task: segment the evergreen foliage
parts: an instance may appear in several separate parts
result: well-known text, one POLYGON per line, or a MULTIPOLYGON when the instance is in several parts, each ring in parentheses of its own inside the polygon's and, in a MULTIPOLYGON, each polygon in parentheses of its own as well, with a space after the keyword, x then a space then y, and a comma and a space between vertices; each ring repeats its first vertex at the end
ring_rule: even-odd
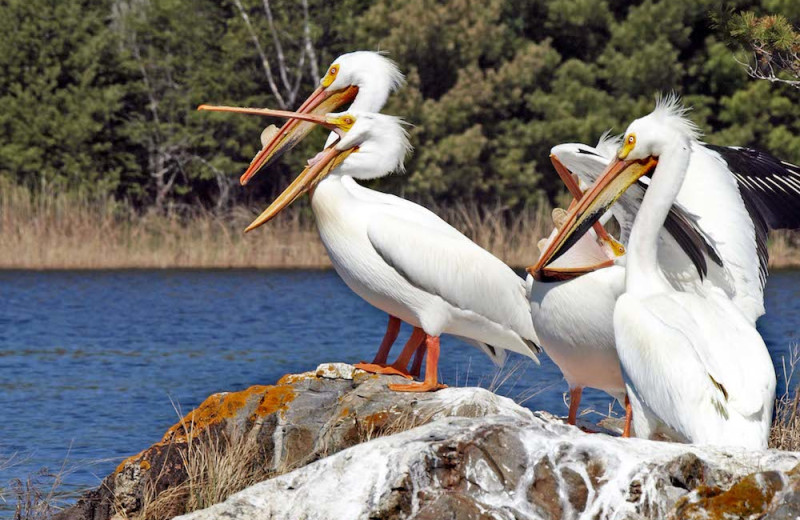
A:
MULTIPOLYGON (((326 65, 339 54, 358 49, 386 50, 408 76, 408 85, 391 99, 386 111, 409 121, 415 151, 408 161, 408 175, 381 180, 380 188, 429 202, 448 203, 470 201, 519 209, 545 197, 553 199, 563 191, 548 162, 549 148, 566 140, 593 143, 607 128, 620 133, 631 120, 650 111, 656 94, 672 90, 682 94, 709 142, 763 148, 788 161, 800 163, 800 90, 779 82, 755 82, 740 64, 750 53, 732 48, 732 42, 770 50, 773 56, 797 56, 800 13, 795 0, 739 0, 723 12, 713 0, 340 0, 5 0, 0 11, 0 176, 38 191, 76 191, 92 196, 113 196, 134 201, 142 210, 187 204, 221 208, 250 196, 262 201, 285 183, 326 138, 321 130, 246 190, 238 188, 238 177, 258 149, 260 130, 270 122, 256 118, 195 112, 196 105, 206 102, 294 109, 311 92, 326 65)), ((785 61, 781 69, 797 76, 797 62, 785 61)))

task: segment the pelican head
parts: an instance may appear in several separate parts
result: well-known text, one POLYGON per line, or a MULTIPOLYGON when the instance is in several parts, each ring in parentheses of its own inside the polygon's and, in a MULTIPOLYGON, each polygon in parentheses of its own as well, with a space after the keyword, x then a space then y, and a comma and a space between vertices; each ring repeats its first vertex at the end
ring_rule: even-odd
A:
POLYGON ((637 161, 652 157, 656 159, 676 143, 699 139, 700 135, 699 128, 690 120, 686 116, 689 110, 681 105, 679 98, 673 94, 657 101, 656 107, 653 112, 632 122, 625 132, 622 143, 616 155, 619 160, 637 161))
POLYGON ((404 84, 404 77, 395 63, 381 53, 369 51, 357 51, 341 55, 329 66, 324 77, 320 81, 320 86, 318 90, 325 92, 339 92, 344 91, 351 87, 355 87, 357 93, 350 109, 365 112, 378 112, 383 108, 390 94, 404 84))
MULTIPOLYGON (((389 95, 403 84, 404 78, 395 63, 380 53, 368 51, 358 51, 339 56, 326 70, 325 75, 320 79, 318 88, 304 101, 297 112, 301 114, 316 114, 321 115, 333 112, 348 103, 352 103, 351 109, 356 111, 377 112, 383 107, 389 95)), ((263 146, 240 179, 242 185, 246 185, 258 171, 271 164, 284 153, 296 146, 316 125, 312 122, 295 119, 290 119, 279 129, 265 139, 263 146)), ((238 110, 234 107, 225 107, 201 105, 200 110, 241 112, 247 109, 238 110)))
POLYGON ((622 142, 613 160, 597 180, 568 214, 564 225, 557 236, 551 241, 548 248, 541 256, 536 265, 529 268, 530 272, 541 279, 544 267, 553 262, 577 242, 580 238, 630 186, 643 176, 652 173, 658 164, 659 157, 676 145, 688 146, 690 140, 698 140, 700 133, 698 127, 685 116, 688 110, 682 106, 678 97, 673 94, 658 100, 653 112, 632 122, 624 133, 622 142))
POLYGON ((349 176, 363 180, 381 177, 396 171, 403 172, 405 156, 411 149, 403 121, 397 117, 375 113, 358 111, 350 111, 343 113, 331 113, 324 116, 263 109, 248 109, 258 113, 280 117, 293 118, 325 127, 339 135, 339 139, 307 162, 307 167, 267 209, 244 230, 249 231, 266 223, 303 194, 312 191, 325 176, 349 176))

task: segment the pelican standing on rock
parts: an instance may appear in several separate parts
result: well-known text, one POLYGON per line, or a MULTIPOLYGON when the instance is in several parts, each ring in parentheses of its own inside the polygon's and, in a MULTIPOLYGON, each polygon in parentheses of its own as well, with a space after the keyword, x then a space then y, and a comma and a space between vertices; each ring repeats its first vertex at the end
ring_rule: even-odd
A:
MULTIPOLYGON (((624 292, 625 269, 623 265, 615 265, 624 253, 624 247, 611 238, 598 222, 590 232, 585 235, 561 257, 538 273, 536 267, 529 269, 538 279, 532 283, 531 297, 533 321, 541 346, 562 372, 570 390, 568 424, 575 424, 583 387, 599 388, 614 397, 627 408, 626 393, 615 345, 613 326, 613 311, 617 297, 624 292)), ((696 269, 697 276, 702 276, 706 269, 705 253, 710 247, 690 218, 680 207, 674 206, 669 213, 663 238, 667 246, 673 249, 672 256, 681 256, 696 269)), ((556 170, 576 201, 582 197, 581 188, 561 161, 562 156, 572 159, 562 144, 553 148, 550 158, 556 170)), ((613 156, 612 141, 603 136, 598 145, 596 159, 613 156)), ((541 248, 543 254, 566 219, 564 210, 556 210, 554 216, 558 213, 557 227, 541 248)), ((659 434, 669 437, 673 433, 654 424, 653 431, 646 434, 659 434)), ((627 436, 630 432, 628 427, 623 434, 627 436)), ((649 423, 654 423, 654 418, 649 418, 649 423)))
MULTIPOLYGON (((395 63, 381 53, 369 51, 357 51, 341 55, 332 62, 321 79, 318 87, 301 105, 297 113, 326 115, 350 103, 350 109, 354 111, 379 112, 385 104, 390 94, 404 84, 404 77, 395 63)), ((318 126, 314 122, 291 118, 279 130, 272 126, 268 127, 262 135, 262 147, 240 179, 241 185, 246 185, 257 172, 267 167, 302 140, 312 130, 318 126)), ((407 365, 414 351, 423 347, 424 335, 421 329, 415 329, 400 356, 394 364, 387 366, 388 354, 400 331, 401 319, 390 314, 385 334, 372 363, 357 363, 357 367, 371 372, 407 375, 407 365)), ((479 345, 497 364, 503 361, 502 353, 479 345)), ((418 350, 411 374, 418 374, 422 350, 418 350)), ((332 134, 325 146, 331 144, 337 135, 332 134)))
MULTIPOLYGON (((583 231, 603 214, 629 186, 654 168, 651 181, 634 221, 627 247, 625 291, 618 299, 614 311, 614 333, 629 397, 645 410, 655 415, 688 441, 703 444, 733 445, 756 449, 767 448, 776 383, 775 372, 765 344, 752 323, 753 306, 740 307, 723 291, 712 288, 699 294, 677 291, 667 280, 658 263, 658 236, 670 209, 682 188, 699 132, 674 97, 659 102, 653 113, 635 121, 628 128, 617 157, 569 214, 565 224, 544 256, 546 262, 556 258, 573 244, 583 231)), ((706 193, 707 203, 713 203, 714 193, 706 193)))
POLYGON ((322 241, 337 272, 351 289, 371 304, 423 331, 427 357, 424 382, 389 386, 395 391, 431 391, 443 387, 438 382, 439 335, 446 333, 484 344, 490 349, 507 349, 537 359, 538 341, 532 325, 527 283, 501 261, 475 244, 427 209, 401 198, 367 189, 354 181, 379 178, 395 171, 402 171, 404 158, 410 149, 406 133, 399 118, 375 113, 352 111, 324 116, 257 109, 241 109, 240 112, 296 118, 320 124, 336 132, 340 139, 309 161, 308 166, 297 178, 246 230, 251 230, 267 222, 304 193, 308 192, 322 241))
MULTIPOLYGON (((767 153, 747 148, 710 145, 693 139, 691 143, 691 155, 684 183, 664 227, 659 233, 658 259, 661 270, 674 289, 702 294, 713 288, 723 291, 753 323, 764 312, 763 293, 767 275, 768 258, 766 245, 768 229, 790 229, 800 227, 800 167, 781 161, 767 153), (714 204, 708 204, 709 196, 713 196, 714 204)), ((566 292, 546 292, 548 300, 543 300, 542 314, 534 323, 544 349, 556 362, 570 384, 571 393, 570 406, 580 397, 580 385, 608 389, 596 386, 597 373, 588 371, 589 378, 579 376, 586 366, 579 360, 583 355, 597 356, 599 351, 617 357, 613 342, 605 341, 612 331, 611 323, 604 323, 601 318, 612 311, 596 302, 620 289, 619 280, 608 273, 608 280, 611 284, 594 293, 594 306, 580 306, 584 319, 579 326, 594 331, 598 340, 593 343, 577 341, 581 329, 555 326, 562 317, 552 303, 563 304, 566 292), (592 314, 586 314, 592 307, 598 310, 592 314)), ((563 179, 573 173, 587 186, 593 183, 613 159, 620 143, 606 133, 595 147, 578 143, 566 143, 552 147, 551 158, 563 179)), ((610 209, 620 226, 620 242, 626 243, 649 182, 648 177, 642 177, 628 189, 610 209)), ((637 435, 649 437, 657 433, 672 437, 674 433, 663 429, 664 424, 651 421, 641 411, 634 417, 637 435)), ((576 280, 569 282, 576 295, 582 294, 576 280)), ((548 288, 534 286, 533 296, 541 294, 548 288)), ((604 371, 611 378, 618 370, 609 369, 604 371)), ((623 380, 614 378, 618 385, 623 380)))

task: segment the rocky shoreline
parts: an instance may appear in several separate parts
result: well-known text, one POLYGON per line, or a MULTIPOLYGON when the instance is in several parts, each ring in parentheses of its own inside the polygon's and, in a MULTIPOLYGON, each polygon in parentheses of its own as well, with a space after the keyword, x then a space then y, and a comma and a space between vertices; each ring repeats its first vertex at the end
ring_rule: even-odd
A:
POLYGON ((214 394, 165 433, 161 441, 122 462, 99 486, 57 517, 66 520, 105 520, 115 518, 169 518, 194 510, 181 518, 200 520, 220 518, 245 519, 452 519, 669 518, 796 518, 800 513, 800 453, 771 450, 756 452, 617 438, 613 432, 588 434, 547 413, 531 411, 481 388, 452 388, 425 394, 397 394, 386 387, 402 378, 370 375, 341 363, 329 363, 312 372, 285 376, 273 386, 254 386, 242 392, 214 394), (255 471, 232 479, 243 489, 214 506, 214 494, 203 495, 199 486, 224 481, 222 472, 246 468, 255 471), (198 446, 210 447, 212 456, 196 457, 198 446), (198 479, 198 467, 215 477, 198 479))

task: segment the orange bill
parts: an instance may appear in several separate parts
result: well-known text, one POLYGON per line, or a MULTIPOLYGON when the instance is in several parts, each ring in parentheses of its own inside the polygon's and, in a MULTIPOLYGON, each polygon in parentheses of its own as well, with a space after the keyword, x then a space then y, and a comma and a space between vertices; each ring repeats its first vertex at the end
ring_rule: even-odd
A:
POLYGON ((268 222, 303 194, 312 190, 320 180, 352 153, 358 150, 358 146, 341 151, 334 146, 330 146, 315 158, 313 164, 309 164, 293 182, 274 200, 272 204, 244 230, 248 232, 268 222))
POLYGON ((562 227, 541 256, 537 264, 527 269, 538 281, 550 281, 554 280, 554 274, 544 270, 547 266, 563 254, 579 240, 623 193, 629 187, 642 176, 652 171, 657 166, 657 159, 652 157, 639 161, 630 161, 615 159, 575 206, 571 208, 562 227))
MULTIPOLYGON (((551 162, 562 181, 565 185, 570 193, 574 197, 573 203, 581 199, 583 195, 578 183, 569 170, 554 154, 550 155, 551 162)), ((611 237, 600 222, 594 222, 593 227, 599 240, 609 245, 618 257, 625 253, 624 246, 611 237)), ((570 209, 573 207, 571 203, 570 209)))
MULTIPOLYGON (((270 165, 282 155, 296 146, 316 126, 307 120, 299 118, 292 118, 284 124, 260 150, 240 179, 240 184, 245 185, 260 170, 270 165)), ((325 86, 320 86, 305 100, 296 113, 322 115, 336 111, 341 107, 353 101, 358 93, 358 87, 352 86, 342 89, 330 91, 325 86)), ((256 114, 252 111, 239 111, 239 113, 256 114)), ((223 110, 231 112, 236 110, 223 110)), ((208 107, 206 104, 201 107, 208 107)), ((207 110, 211 108, 201 108, 207 110)))

